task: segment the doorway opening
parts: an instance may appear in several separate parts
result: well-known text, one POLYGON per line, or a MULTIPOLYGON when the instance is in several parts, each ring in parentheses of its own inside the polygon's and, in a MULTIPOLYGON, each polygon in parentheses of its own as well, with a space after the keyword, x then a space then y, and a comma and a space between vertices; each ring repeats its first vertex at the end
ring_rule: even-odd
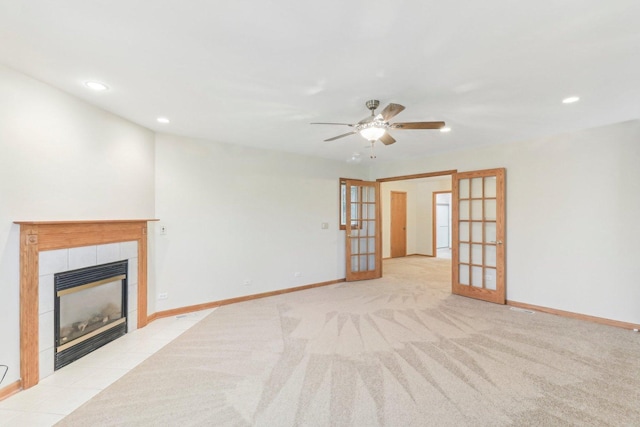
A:
MULTIPOLYGON (((451 194, 453 171, 445 171, 405 177, 379 179, 381 190, 382 254, 383 259, 412 256, 438 257, 437 227, 433 227, 437 212, 435 194, 451 194)), ((450 197, 447 206, 452 215, 450 197)), ((451 241, 450 235, 446 244, 448 249, 451 241)), ((441 255, 446 258, 446 254, 442 250, 441 255)))
POLYGON ((432 247, 435 247, 435 256, 438 258, 444 258, 451 259, 452 243, 452 191, 433 191, 432 208, 432 219, 433 229, 432 233, 433 243, 432 247))

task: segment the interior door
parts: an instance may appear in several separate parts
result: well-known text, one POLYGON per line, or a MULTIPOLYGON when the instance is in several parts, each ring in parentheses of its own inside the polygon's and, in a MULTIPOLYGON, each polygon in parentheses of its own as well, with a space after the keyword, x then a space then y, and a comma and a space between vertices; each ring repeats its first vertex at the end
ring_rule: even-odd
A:
POLYGON ((391 230, 390 228, 391 239, 390 246, 391 258, 404 257, 408 254, 406 248, 407 242, 407 233, 406 229, 407 221, 407 192, 390 191, 390 212, 391 230))
POLYGON ((505 304, 505 168, 458 173, 453 176, 453 220, 456 224, 453 228, 452 267, 452 293, 501 304, 505 304))
POLYGON ((376 182, 346 180, 346 223, 345 227, 346 233, 346 281, 352 281, 378 278, 382 276, 381 253, 381 230, 379 201, 380 185, 376 182))

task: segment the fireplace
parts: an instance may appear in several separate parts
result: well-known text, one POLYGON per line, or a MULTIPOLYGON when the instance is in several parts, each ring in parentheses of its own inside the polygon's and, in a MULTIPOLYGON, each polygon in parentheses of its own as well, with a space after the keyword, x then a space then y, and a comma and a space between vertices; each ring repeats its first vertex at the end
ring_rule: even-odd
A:
POLYGON ((54 330, 53 273, 125 259, 129 259, 128 285, 129 289, 128 303, 129 309, 127 322, 129 330, 144 327, 148 323, 147 308, 147 222, 156 219, 132 219, 128 220, 64 221, 16 221, 20 226, 20 387, 27 389, 37 384, 41 378, 53 373, 55 337, 54 330), (72 255, 72 252, 96 244, 96 253, 90 257, 85 253, 72 255), (53 254, 48 263, 43 262, 42 255, 53 254), (83 263, 90 258, 97 262, 90 264, 83 263), (76 265, 79 259, 83 265, 76 265), (50 305, 46 298, 52 298, 50 305), (47 271, 42 270, 47 263, 47 271))
POLYGON ((54 369, 59 369, 100 347, 124 335, 127 330, 127 284, 128 260, 115 262, 58 273, 54 275, 55 295, 55 356, 54 369))

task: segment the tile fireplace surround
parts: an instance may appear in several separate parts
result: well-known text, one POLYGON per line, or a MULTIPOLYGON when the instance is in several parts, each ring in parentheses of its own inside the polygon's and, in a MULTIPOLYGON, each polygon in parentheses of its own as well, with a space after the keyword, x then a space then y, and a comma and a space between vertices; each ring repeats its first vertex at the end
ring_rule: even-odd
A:
POLYGON ((38 384, 40 377, 40 352, 43 347, 40 343, 40 337, 47 336, 48 331, 39 331, 42 320, 40 304, 43 300, 39 294, 41 267, 48 267, 39 263, 50 265, 52 259, 66 259, 68 269, 71 270, 84 263, 97 263, 115 256, 137 261, 137 269, 128 273, 137 279, 137 295, 130 295, 129 299, 131 306, 128 315, 137 315, 137 319, 131 319, 131 323, 139 328, 147 325, 147 222, 154 219, 138 219, 134 220, 66 221, 16 221, 20 226, 20 343, 21 386, 23 390, 38 384), (95 261, 90 260, 95 253, 95 261))

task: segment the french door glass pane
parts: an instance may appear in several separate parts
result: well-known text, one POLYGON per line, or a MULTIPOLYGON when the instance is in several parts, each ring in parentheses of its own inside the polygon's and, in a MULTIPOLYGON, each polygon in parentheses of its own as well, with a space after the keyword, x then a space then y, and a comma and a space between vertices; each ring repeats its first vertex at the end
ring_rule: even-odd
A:
POLYGON ((496 200, 494 199, 487 199, 486 201, 485 199, 484 210, 484 215, 486 220, 495 220, 496 218, 496 213, 497 209, 496 200))
POLYGON ((354 186, 355 187, 351 187, 351 191, 350 198, 352 203, 357 203, 359 200, 359 188, 354 186))
POLYGON ((497 282, 497 278, 496 269, 492 268, 485 268, 485 288, 491 290, 496 290, 497 282))
POLYGON ((366 236, 375 236, 376 232, 375 222, 370 222, 367 232, 366 236))
POLYGON ((490 243, 495 243, 496 239, 496 223, 494 222, 486 222, 485 225, 485 242, 490 243))
POLYGON ((459 283, 462 285, 468 285, 470 284, 469 277, 469 266, 466 264, 460 264, 459 267, 459 283))
POLYGON ((481 267, 473 266, 471 267, 472 271, 472 275, 471 282, 472 286, 477 287, 483 287, 483 279, 482 274, 483 268, 481 267))
POLYGON ((368 204, 367 207, 367 211, 368 211, 367 215, 367 219, 375 219, 375 211, 376 207, 375 204, 368 204))
POLYGON ((484 240, 483 239, 482 226, 483 222, 473 222, 472 225, 472 240, 470 241, 480 243, 484 240))
POLYGON ((471 181, 471 197, 474 198, 482 198, 483 196, 483 179, 481 178, 473 178, 471 181))
POLYGON ((470 240, 470 225, 471 223, 467 221, 460 221, 459 224, 459 240, 465 242, 471 241, 470 240))
POLYGON ((464 200, 459 202, 459 219, 462 220, 466 220, 470 219, 469 216, 469 202, 468 200, 464 200))
POLYGON ((360 266, 361 270, 359 271, 365 271, 369 270, 367 263, 367 256, 365 255, 360 255, 359 258, 360 258, 359 263, 360 261, 360 266))
MULTIPOLYGON (((360 238, 356 240, 359 240, 359 251, 360 253, 364 253, 369 252, 367 245, 367 238, 360 238)), ((353 239, 351 240, 355 240, 357 239, 353 239)))
POLYGON ((461 263, 470 263, 469 254, 469 244, 464 243, 460 243, 459 248, 459 258, 461 263))
POLYGON ((485 177, 484 180, 484 197, 489 198, 495 198, 497 193, 496 192, 496 177, 494 176, 492 177, 485 177))
POLYGON ((361 200, 365 203, 370 202, 375 202, 375 188, 371 187, 363 187, 362 190, 363 195, 361 200))
POLYGON ((468 199, 470 195, 469 188, 469 180, 467 179, 461 179, 459 182, 459 198, 462 199, 468 199))
POLYGON ((472 200, 471 203, 472 203, 471 208, 471 219, 476 220, 483 220, 482 209, 483 204, 482 200, 472 200))
POLYGON ((485 248, 485 265, 493 267, 497 266, 496 265, 496 246, 490 245, 486 245, 485 248))
POLYGON ((350 216, 352 223, 352 227, 360 218, 360 204, 356 203, 351 203, 350 208, 350 216))
POLYGON ((482 265, 483 245, 479 244, 473 244, 472 247, 472 252, 471 263, 473 264, 482 265))
POLYGON ((351 271, 354 272, 360 272, 358 260, 358 256, 352 256, 351 259, 351 271))

